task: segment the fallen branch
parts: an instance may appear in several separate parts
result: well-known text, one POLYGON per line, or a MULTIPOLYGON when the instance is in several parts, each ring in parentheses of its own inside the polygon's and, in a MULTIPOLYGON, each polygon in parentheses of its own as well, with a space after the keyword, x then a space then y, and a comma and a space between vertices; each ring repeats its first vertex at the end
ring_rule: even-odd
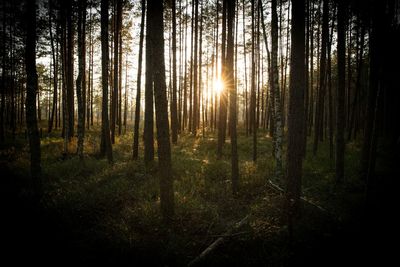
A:
MULTIPOLYGON (((327 213, 332 216, 332 214, 324 208, 313 202, 305 197, 300 197, 301 200, 306 203, 317 208, 318 209, 326 213, 327 213)), ((280 193, 284 193, 284 190, 276 184, 269 180, 269 186, 274 189, 280 192, 280 193)))
POLYGON ((203 249, 202 253, 189 263, 188 266, 193 266, 195 265, 203 259, 211 252, 221 244, 224 242, 225 238, 230 237, 234 235, 234 231, 240 228, 245 224, 246 224, 249 218, 249 214, 242 219, 242 220, 237 223, 223 235, 217 239, 210 245, 204 250, 203 249))

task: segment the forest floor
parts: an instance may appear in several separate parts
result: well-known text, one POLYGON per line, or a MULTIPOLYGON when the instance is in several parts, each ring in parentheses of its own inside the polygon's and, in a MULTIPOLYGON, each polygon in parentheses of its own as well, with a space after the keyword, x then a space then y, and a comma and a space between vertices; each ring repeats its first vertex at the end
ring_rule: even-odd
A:
MULTIPOLYGON (((380 243, 371 246, 372 240, 386 234, 385 230, 371 231, 371 224, 367 223, 363 208, 365 189, 357 174, 360 150, 360 143, 347 143, 345 165, 346 181, 340 186, 334 184, 334 159, 330 158, 328 143, 322 143, 316 157, 309 150, 304 163, 303 194, 308 200, 324 209, 304 203, 300 220, 296 222, 293 238, 289 238, 287 226, 282 215, 282 194, 269 185, 269 180, 283 188, 284 182, 273 180, 272 140, 261 130, 258 136, 258 159, 255 164, 252 160, 252 139, 239 132, 238 146, 240 166, 240 189, 238 197, 232 198, 230 178, 229 138, 224 148, 224 158, 216 160, 216 135, 212 133, 196 137, 190 135, 182 136, 172 149, 176 214, 172 225, 168 227, 163 226, 159 210, 159 189, 157 164, 146 169, 141 158, 137 161, 131 160, 132 146, 132 134, 118 136, 113 146, 114 164, 110 166, 106 160, 98 157, 99 147, 99 131, 95 129, 86 133, 85 156, 83 162, 73 153, 67 158, 62 157, 62 140, 58 131, 41 139, 43 178, 45 197, 39 202, 33 201, 30 191, 28 146, 23 134, 8 142, 0 151, 2 211, 5 248, 2 253, 16 265, 26 262, 56 265, 76 265, 185 266, 197 256, 215 240, 223 235, 237 222, 249 214, 249 223, 232 234, 199 265, 208 266, 298 266, 303 264, 321 266, 368 262, 373 254, 377 256, 376 247, 387 247, 380 243)), ((383 222, 375 226, 386 225, 386 218, 381 218, 383 222)), ((75 144, 71 143, 70 151, 75 151, 75 144)))

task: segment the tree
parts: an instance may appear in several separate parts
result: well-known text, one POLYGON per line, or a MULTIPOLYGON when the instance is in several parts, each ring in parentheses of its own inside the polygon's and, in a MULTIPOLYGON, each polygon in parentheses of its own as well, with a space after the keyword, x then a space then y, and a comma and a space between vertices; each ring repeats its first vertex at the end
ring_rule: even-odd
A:
POLYGON ((26 3, 26 27, 25 60, 27 80, 26 111, 26 119, 30 151, 30 169, 35 193, 39 198, 42 194, 41 169, 41 153, 39 133, 37 123, 36 96, 38 89, 38 82, 36 68, 36 1, 27 0, 26 3))
POLYGON ((53 127, 54 117, 56 117, 56 121, 57 123, 57 118, 56 114, 57 110, 58 88, 58 61, 57 50, 59 49, 55 49, 53 33, 52 32, 52 8, 53 4, 51 0, 49 0, 49 27, 50 41, 52 54, 53 72, 53 87, 54 85, 53 98, 52 109, 49 121, 48 128, 48 133, 50 133, 51 132, 53 127))
POLYGON ((288 121, 288 145, 287 149, 286 195, 286 203, 289 225, 289 229, 291 229, 293 217, 298 213, 301 191, 302 168, 304 135, 307 133, 304 127, 304 94, 306 85, 305 80, 305 12, 304 0, 293 1, 292 11, 291 48, 291 62, 290 75, 289 98, 288 121))
POLYGON ((172 139, 172 143, 176 144, 177 143, 178 133, 178 126, 177 103, 177 70, 176 41, 176 34, 177 36, 176 29, 176 0, 172 0, 172 54, 173 52, 172 59, 172 88, 171 111, 171 125, 172 139))
POLYGON ((318 146, 318 142, 320 141, 322 135, 323 129, 324 100, 325 96, 326 86, 326 52, 328 43, 329 29, 329 0, 324 0, 323 5, 323 11, 322 32, 321 49, 319 71, 320 71, 319 80, 319 85, 317 93, 317 97, 318 97, 316 105, 315 121, 315 125, 314 130, 315 130, 314 137, 313 154, 315 155, 317 151, 318 146))
POLYGON ((256 85, 256 70, 255 39, 255 0, 252 0, 251 3, 252 13, 252 17, 251 15, 252 21, 251 26, 252 32, 251 37, 252 35, 251 56, 251 82, 250 105, 250 120, 249 129, 252 134, 253 140, 253 161, 256 161, 257 157, 257 138, 256 115, 256 93, 255 89, 256 85))
POLYGON ((78 127, 77 131, 78 137, 77 151, 80 159, 83 159, 83 145, 84 141, 85 121, 85 107, 86 81, 86 77, 85 73, 86 67, 85 61, 86 57, 86 44, 85 40, 86 34, 85 35, 86 21, 86 0, 84 0, 79 2, 78 15, 78 28, 77 32, 78 36, 78 61, 79 69, 78 75, 76 81, 76 89, 78 104, 78 127))
POLYGON ((121 97, 120 92, 119 82, 120 78, 119 71, 119 44, 121 32, 122 10, 122 0, 116 0, 116 14, 114 23, 114 53, 113 82, 112 102, 111 105, 111 139, 112 143, 115 143, 115 133, 116 123, 118 115, 118 101, 121 97))
POLYGON ((271 3, 272 20, 271 21, 271 66, 272 82, 272 86, 274 98, 274 115, 273 113, 275 131, 274 135, 275 141, 275 175, 279 180, 282 176, 282 142, 283 136, 282 125, 281 102, 280 98, 279 81, 279 72, 277 62, 278 40, 278 29, 277 6, 277 0, 272 0, 271 3))
POLYGON ((232 191, 234 195, 238 193, 239 173, 238 159, 237 142, 237 132, 236 128, 237 112, 236 108, 237 102, 237 95, 236 88, 234 82, 235 81, 234 76, 234 29, 235 7, 235 0, 227 0, 227 30, 228 28, 227 37, 227 43, 226 66, 226 86, 229 93, 230 98, 229 99, 230 103, 229 108, 229 127, 231 142, 231 153, 232 187, 232 191))
POLYGON ((194 0, 194 42, 193 40, 194 48, 193 52, 194 57, 193 64, 193 93, 192 112, 192 131, 193 135, 196 135, 197 131, 198 123, 198 116, 197 116, 199 108, 198 105, 198 35, 199 29, 198 31, 199 26, 198 19, 198 8, 199 2, 198 0, 194 0))
POLYGON ((337 61, 338 75, 337 100, 336 121, 336 159, 335 163, 336 175, 336 182, 338 183, 342 182, 344 174, 344 154, 345 146, 344 133, 345 113, 344 109, 345 101, 345 54, 346 34, 345 30, 346 12, 347 7, 344 0, 340 0, 338 4, 338 15, 337 45, 338 57, 337 61))
POLYGON ((145 12, 146 9, 145 0, 141 0, 141 23, 139 45, 138 65, 137 82, 137 89, 135 107, 135 112, 134 131, 133 154, 133 158, 135 161, 138 157, 139 137, 140 108, 141 98, 141 86, 142 66, 143 46, 144 34, 145 12))
POLYGON ((153 57, 152 52, 153 46, 149 44, 151 41, 150 36, 151 32, 151 28, 148 24, 152 23, 152 19, 147 16, 146 21, 146 60, 145 93, 145 106, 144 129, 144 161, 146 165, 154 161, 154 116, 153 81, 153 72, 152 59, 153 57))
MULTIPOLYGON (((226 134, 227 107, 227 95, 226 88, 223 88, 220 94, 220 108, 219 112, 218 131, 217 153, 217 157, 220 158, 222 157, 222 149, 225 142, 226 134)), ((221 76, 223 81, 226 82, 225 63, 226 55, 226 14, 227 12, 226 1, 223 1, 223 5, 222 12, 223 10, 222 19, 222 32, 221 55, 222 62, 221 66, 221 76)))
POLYGON ((174 214, 174 200, 173 181, 171 163, 171 154, 169 130, 168 115, 168 105, 166 91, 165 71, 164 52, 164 39, 163 35, 164 31, 163 20, 163 0, 148 1, 147 12, 147 30, 148 35, 146 41, 146 50, 149 45, 152 51, 149 63, 146 60, 146 65, 150 63, 153 70, 151 74, 151 84, 154 84, 154 93, 156 112, 157 138, 158 150, 158 157, 160 184, 160 203, 162 216, 165 222, 169 222, 174 214))
POLYGON ((108 72, 109 58, 108 35, 108 18, 109 0, 101 0, 101 49, 102 57, 101 55, 102 67, 102 91, 103 95, 102 104, 102 125, 101 146, 100 151, 102 156, 107 155, 108 163, 112 163, 113 159, 111 142, 110 133, 110 129, 108 115, 108 72))

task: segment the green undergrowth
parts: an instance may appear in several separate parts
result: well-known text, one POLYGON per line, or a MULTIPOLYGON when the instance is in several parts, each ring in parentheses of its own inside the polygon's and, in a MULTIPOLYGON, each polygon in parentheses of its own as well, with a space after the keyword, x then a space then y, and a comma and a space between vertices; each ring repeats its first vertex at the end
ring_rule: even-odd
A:
MULTIPOLYGON (((167 262, 180 265, 189 262, 214 240, 246 215, 251 215, 249 227, 244 229, 243 235, 238 235, 239 242, 260 242, 274 252, 269 257, 270 261, 280 261, 287 256, 286 252, 279 251, 277 245, 288 234, 283 217, 283 196, 268 186, 269 178, 284 188, 284 182, 274 179, 274 162, 272 154, 272 139, 260 130, 258 137, 258 157, 255 163, 252 159, 252 137, 239 136, 238 144, 240 175, 240 190, 238 196, 233 197, 231 192, 230 169, 230 156, 229 136, 224 147, 222 159, 218 160, 216 156, 217 139, 215 133, 208 133, 204 136, 181 135, 177 145, 172 145, 175 205, 176 214, 172 225, 168 227, 163 226, 159 210, 160 201, 159 196, 158 165, 145 168, 142 157, 135 161, 131 160, 132 146, 132 133, 116 137, 116 142, 113 146, 114 163, 110 165, 106 159, 99 157, 100 138, 97 129, 86 132, 85 149, 85 156, 82 161, 75 155, 76 141, 72 141, 69 148, 70 154, 67 158, 62 156, 63 142, 58 131, 41 138, 43 175, 45 196, 42 202, 45 210, 55 215, 77 241, 74 245, 85 251, 92 251, 96 245, 103 244, 116 250, 122 254, 136 249, 158 258, 160 262, 167 262)), ((357 181, 356 172, 359 155, 359 143, 349 143, 346 149, 346 178, 343 185, 336 185, 334 179, 334 161, 329 156, 329 145, 322 143, 316 156, 312 156, 312 151, 308 151, 304 162, 303 193, 306 198, 325 208, 337 219, 344 220, 352 211, 352 206, 360 203, 363 189, 362 184, 357 181)), ((23 136, 18 136, 11 148, 2 149, 1 161, 5 162, 15 178, 23 185, 29 178, 29 163, 28 150, 23 136)), ((312 215, 303 223, 307 226, 312 220, 312 215)), ((144 152, 141 146, 140 155, 144 152)))

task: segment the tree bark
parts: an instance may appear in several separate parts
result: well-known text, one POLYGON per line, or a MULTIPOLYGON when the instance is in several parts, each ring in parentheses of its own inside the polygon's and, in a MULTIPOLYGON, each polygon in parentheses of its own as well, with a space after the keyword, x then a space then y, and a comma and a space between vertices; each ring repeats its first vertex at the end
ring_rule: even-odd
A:
POLYGON ((146 8, 146 4, 145 0, 141 0, 141 25, 140 32, 139 47, 138 64, 137 83, 137 87, 135 107, 135 112, 134 131, 133 154, 133 158, 135 161, 138 157, 139 137, 139 128, 141 104, 141 86, 142 66, 143 46, 144 34, 145 12, 146 8))
POLYGON ((271 31, 271 64, 273 84, 274 98, 274 117, 275 135, 274 133, 275 141, 275 175, 277 179, 282 179, 282 141, 283 137, 282 124, 281 103, 280 98, 278 66, 277 63, 278 39, 278 30, 277 5, 276 0, 272 0, 271 5, 272 10, 271 31))
POLYGON ((171 162, 171 154, 169 130, 168 115, 168 105, 166 91, 164 52, 164 40, 163 35, 164 31, 163 20, 163 0, 148 1, 147 15, 148 21, 147 27, 149 36, 146 46, 152 46, 152 61, 150 61, 154 70, 154 75, 152 75, 154 83, 154 89, 156 113, 157 137, 160 181, 160 206, 164 222, 169 223, 174 214, 174 201, 173 180, 171 162))
POLYGON ((26 1, 27 9, 25 20, 26 18, 26 26, 27 34, 25 46, 25 60, 27 79, 26 111, 26 119, 28 134, 30 153, 30 170, 33 183, 33 187, 36 195, 41 198, 42 193, 41 170, 41 153, 39 133, 37 124, 36 95, 38 88, 38 78, 36 70, 36 1, 26 1))
POLYGON ((80 159, 83 159, 83 145, 84 141, 85 121, 85 103, 86 81, 85 77, 86 63, 85 65, 86 57, 86 44, 85 40, 86 24, 86 0, 79 1, 78 18, 78 32, 77 30, 78 38, 78 60, 79 70, 78 75, 76 81, 76 89, 78 105, 78 127, 77 131, 78 137, 77 152, 80 159))
POLYGON ((324 0, 323 5, 322 33, 321 48, 319 68, 319 84, 317 94, 317 98, 315 118, 313 153, 315 156, 318 148, 318 143, 323 130, 323 123, 324 103, 326 87, 326 50, 328 42, 329 32, 329 0, 324 0))
POLYGON ((172 60, 172 98, 170 108, 171 106, 171 127, 172 139, 172 143, 175 144, 177 143, 178 135, 178 126, 177 103, 177 69, 176 42, 176 34, 177 36, 176 29, 176 0, 172 0, 172 53, 173 51, 172 60))
POLYGON ((103 156, 106 155, 109 163, 113 163, 113 158, 111 141, 108 111, 108 76, 109 56, 108 35, 109 37, 108 28, 108 18, 109 0, 101 0, 101 44, 102 54, 101 58, 102 62, 102 89, 103 93, 102 106, 102 128, 101 153, 103 156))
POLYGON ((336 182, 341 183, 344 178, 344 153, 345 147, 344 132, 345 114, 344 110, 345 102, 345 54, 346 34, 345 30, 346 12, 347 7, 344 0, 340 0, 338 6, 338 11, 337 18, 338 16, 337 35, 337 45, 338 57, 337 61, 338 71, 337 103, 336 118, 336 159, 335 163, 336 175, 336 182))
POLYGON ((287 149, 286 198, 286 206, 288 214, 289 229, 292 229, 292 225, 293 221, 298 214, 301 194, 303 149, 304 136, 306 132, 304 128, 304 94, 306 85, 305 80, 305 9, 304 0, 293 1, 292 11, 291 48, 291 62, 290 75, 289 98, 288 121, 288 145, 287 149))
POLYGON ((235 196, 238 193, 239 181, 238 153, 237 148, 237 128, 236 130, 237 112, 236 108, 237 102, 237 97, 236 88, 234 82, 235 81, 234 76, 234 30, 235 8, 235 0, 228 0, 227 15, 228 19, 227 24, 228 33, 227 31, 227 49, 226 64, 227 90, 230 95, 229 102, 230 100, 229 111, 229 127, 231 142, 231 151, 232 191, 235 196))
MULTIPOLYGON (((150 23, 151 24, 153 18, 149 18, 149 7, 147 7, 146 30, 146 55, 145 62, 146 60, 145 92, 145 101, 144 134, 144 161, 146 165, 147 165, 154 161, 154 109, 153 86, 153 67, 152 62, 154 56, 153 53, 153 47, 156 46, 150 43, 153 41, 150 37, 151 31, 150 23)), ((147 4, 148 5, 153 1, 148 1, 147 4)))

